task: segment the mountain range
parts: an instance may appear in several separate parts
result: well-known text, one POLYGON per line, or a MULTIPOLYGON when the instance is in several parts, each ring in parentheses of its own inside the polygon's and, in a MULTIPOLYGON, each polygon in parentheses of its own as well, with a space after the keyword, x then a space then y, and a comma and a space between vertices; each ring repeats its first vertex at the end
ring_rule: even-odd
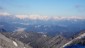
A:
POLYGON ((45 34, 50 36, 54 36, 58 34, 61 34, 67 37, 70 37, 79 32, 82 30, 85 30, 85 26, 84 28, 85 24, 85 17, 78 16, 68 17, 62 17, 52 16, 54 17, 50 16, 49 17, 47 16, 32 15, 28 15, 30 16, 24 15, 0 15, 0 28, 4 28, 7 32, 15 32, 19 31, 32 32, 36 32, 45 34))
POLYGON ((73 44, 74 43, 81 43, 82 39, 77 39, 81 42, 74 42, 77 37, 79 37, 82 32, 80 31, 83 31, 84 34, 84 31, 83 30, 85 30, 85 17, 74 16, 72 17, 62 17, 52 16, 54 17, 50 16, 46 16, 32 15, 26 16, 28 15, 8 15, 10 14, 2 15, 0 13, 0 37, 1 35, 0 40, 0 47, 5 48, 22 48, 20 47, 25 48, 60 48, 64 46, 64 48, 69 46, 73 44), (70 41, 74 41, 72 43, 68 44, 70 41), (8 41, 6 40, 10 40, 10 42, 8 41))

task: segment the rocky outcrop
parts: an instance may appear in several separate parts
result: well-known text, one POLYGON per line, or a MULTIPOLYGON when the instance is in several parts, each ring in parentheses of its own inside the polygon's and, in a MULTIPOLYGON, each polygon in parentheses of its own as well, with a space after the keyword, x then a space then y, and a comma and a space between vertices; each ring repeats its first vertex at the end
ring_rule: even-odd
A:
POLYGON ((64 36, 59 35, 54 37, 53 38, 46 42, 46 46, 47 44, 46 48, 59 48, 68 41, 68 40, 63 37, 64 36))
POLYGON ((17 40, 13 40, 6 37, 0 33, 0 48, 32 48, 30 46, 26 45, 21 42, 17 40))
POLYGON ((3 34, 7 37, 13 39, 13 38, 19 40, 25 44, 31 45, 33 48, 58 48, 63 45, 68 41, 67 39, 60 35, 57 35, 53 37, 47 36, 44 34, 44 35, 39 33, 29 32, 4 32, 6 33, 2 32, 2 34, 3 34))

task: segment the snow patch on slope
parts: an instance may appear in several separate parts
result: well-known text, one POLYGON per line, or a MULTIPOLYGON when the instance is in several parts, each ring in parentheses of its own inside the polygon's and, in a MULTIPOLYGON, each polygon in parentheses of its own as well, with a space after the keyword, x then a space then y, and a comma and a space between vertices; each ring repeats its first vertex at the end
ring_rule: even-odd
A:
POLYGON ((18 44, 14 41, 13 42, 13 43, 17 48, 18 44))

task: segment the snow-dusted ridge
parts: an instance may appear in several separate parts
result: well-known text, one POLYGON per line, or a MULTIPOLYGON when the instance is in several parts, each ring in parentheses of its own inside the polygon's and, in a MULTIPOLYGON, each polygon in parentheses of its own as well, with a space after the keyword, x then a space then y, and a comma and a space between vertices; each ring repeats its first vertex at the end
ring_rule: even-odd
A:
POLYGON ((76 38, 70 41, 61 47, 62 48, 63 48, 74 43, 74 42, 83 38, 85 38, 85 33, 82 34, 76 38))
POLYGON ((21 19, 25 19, 36 20, 46 20, 44 21, 51 20, 64 20, 62 19, 66 20, 79 19, 85 19, 85 17, 83 16, 49 16, 37 15, 13 15, 9 13, 5 12, 1 13, 3 12, 0 12, 0 16, 10 16, 21 19))
POLYGON ((74 19, 85 19, 85 17, 83 16, 46 16, 34 15, 16 15, 17 18, 23 19, 28 18, 26 19, 37 20, 50 20, 50 19, 54 20, 58 20, 67 19, 67 20, 74 19))

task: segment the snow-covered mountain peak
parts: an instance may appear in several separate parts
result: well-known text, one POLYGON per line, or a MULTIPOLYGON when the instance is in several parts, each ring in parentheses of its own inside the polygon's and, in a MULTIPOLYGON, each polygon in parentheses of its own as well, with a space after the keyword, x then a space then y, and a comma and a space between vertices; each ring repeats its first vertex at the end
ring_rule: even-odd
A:
POLYGON ((20 19, 24 19, 37 20, 46 20, 44 21, 51 20, 80 20, 85 19, 85 17, 83 16, 47 16, 35 15, 17 15, 15 16, 20 19))

